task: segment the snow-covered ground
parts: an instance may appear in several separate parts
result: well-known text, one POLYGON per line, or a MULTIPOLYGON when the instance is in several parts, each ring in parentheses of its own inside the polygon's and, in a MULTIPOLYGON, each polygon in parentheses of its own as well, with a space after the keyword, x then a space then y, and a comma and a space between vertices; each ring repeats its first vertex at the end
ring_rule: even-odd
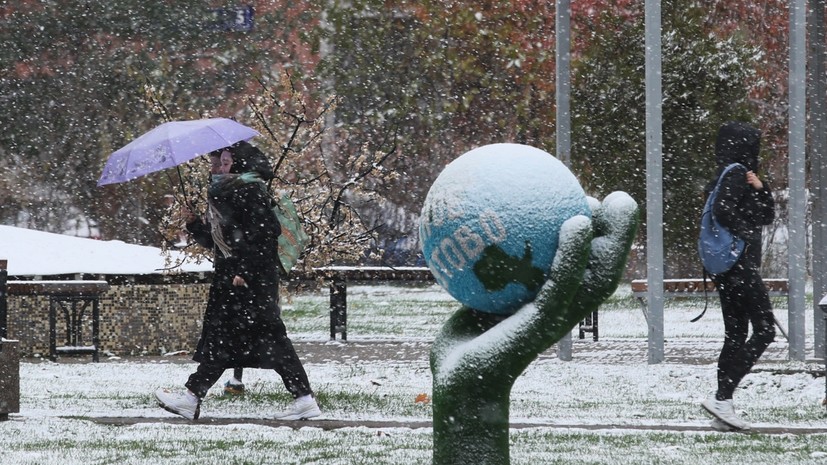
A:
MULTIPOLYGON (((289 400, 276 374, 256 369, 244 372, 248 393, 242 398, 223 398, 220 382, 203 405, 201 422, 190 423, 158 408, 151 394, 157 388, 180 388, 195 366, 186 356, 174 355, 124 359, 109 357, 96 364, 87 357, 63 359, 57 363, 25 359, 21 364, 21 411, 0 424, 0 464, 323 464, 327 465, 431 463, 430 403, 431 379, 426 347, 457 304, 436 286, 414 287, 365 286, 348 288, 348 343, 328 342, 327 291, 283 296, 284 317, 290 333, 298 346, 314 344, 330 348, 327 357, 309 357, 306 367, 324 413, 320 421, 285 425, 266 421, 289 400), (368 358, 336 356, 336 349, 380 342, 395 348, 368 358)), ((688 323, 702 308, 701 301, 668 301, 664 314, 667 363, 646 364, 647 325, 626 284, 600 309, 600 342, 575 339, 572 362, 556 359, 553 349, 536 360, 516 382, 511 394, 511 443, 512 464, 588 463, 593 464, 802 464, 827 463, 827 422, 821 400, 826 396, 820 361, 786 362, 786 345, 781 335, 736 394, 736 407, 760 433, 727 435, 709 430, 709 420, 697 404, 714 389, 716 354, 724 333, 714 298, 707 314, 699 323, 688 323)), ((10 274, 45 276, 58 273, 150 273, 164 266, 158 249, 55 235, 0 226, 0 259, 8 259, 10 274)), ((806 329, 808 357, 812 359, 813 315, 808 315, 806 329)), ((788 320, 783 300, 775 299, 776 317, 783 324, 788 320)))
MULTIPOLYGON (((293 427, 262 423, 289 400, 276 374, 256 369, 244 372, 249 395, 231 399, 221 396, 221 385, 216 385, 202 408, 202 422, 188 423, 158 408, 150 395, 156 388, 180 388, 195 366, 180 356, 125 359, 111 358, 95 365, 84 358, 58 362, 27 360, 21 364, 21 412, 0 423, 0 456, 3 464, 90 463, 172 464, 280 463, 303 464, 425 464, 431 462, 430 404, 419 401, 431 394, 431 376, 426 356, 402 357, 389 352, 385 359, 358 360, 347 358, 316 359, 305 365, 324 411, 322 420, 337 420, 342 427, 331 428, 328 421, 302 423, 293 427), (126 425, 111 425, 102 418, 129 417, 126 425)), ((709 420, 697 403, 712 392, 715 377, 714 354, 721 342, 722 326, 714 307, 698 324, 687 323, 699 310, 698 301, 671 303, 665 312, 667 352, 677 345, 690 353, 695 349, 702 362, 645 364, 645 356, 628 356, 628 347, 646 348, 645 323, 626 286, 619 291, 601 313, 601 342, 575 340, 573 362, 560 361, 550 352, 533 363, 516 383, 511 396, 511 423, 538 426, 512 430, 512 464, 562 463, 639 464, 643 463, 708 464, 739 463, 798 464, 827 463, 827 424, 823 405, 825 379, 814 374, 820 364, 785 361, 783 340, 776 343, 771 354, 746 379, 736 395, 736 408, 762 433, 724 434, 708 430, 709 420), (767 433, 785 428, 786 434, 767 433)), ((326 292, 294 295, 285 300, 285 319, 292 336, 299 343, 329 344, 333 347, 388 340, 402 345, 426 345, 455 306, 449 296, 435 287, 405 288, 381 287, 349 288, 349 343, 327 342, 326 292)), ((808 321, 808 350, 812 350, 812 321, 808 321)), ((784 305, 778 305, 777 318, 785 322, 784 305)))

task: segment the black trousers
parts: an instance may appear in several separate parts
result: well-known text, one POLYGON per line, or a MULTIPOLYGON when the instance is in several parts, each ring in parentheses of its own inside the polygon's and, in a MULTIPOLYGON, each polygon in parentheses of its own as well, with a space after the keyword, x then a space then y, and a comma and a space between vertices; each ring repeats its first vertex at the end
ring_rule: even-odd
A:
MULTIPOLYGON (((280 337, 281 354, 277 359, 277 363, 274 369, 282 379, 284 385, 294 398, 312 394, 308 377, 304 368, 291 342, 284 332, 283 339, 280 337)), ((185 386, 198 397, 203 399, 209 390, 221 377, 227 367, 203 362, 198 365, 195 373, 190 376, 185 386)))
POLYGON ((712 277, 720 296, 725 330, 725 337, 723 347, 719 357, 717 374, 718 384, 716 399, 721 400, 731 399, 735 390, 742 380, 749 372, 768 346, 773 342, 775 336, 774 319, 768 293, 761 277, 757 270, 745 268, 739 264, 727 273, 712 277), (748 337, 750 323, 752 327, 752 334, 748 337))

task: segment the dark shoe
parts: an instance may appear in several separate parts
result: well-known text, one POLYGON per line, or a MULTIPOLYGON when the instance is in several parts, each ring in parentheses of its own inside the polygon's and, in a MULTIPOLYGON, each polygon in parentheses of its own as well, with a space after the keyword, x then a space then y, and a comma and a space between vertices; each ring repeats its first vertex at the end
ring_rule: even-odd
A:
POLYGON ((232 383, 231 381, 227 381, 224 386, 224 393, 230 395, 243 395, 245 392, 245 387, 243 383, 232 383))

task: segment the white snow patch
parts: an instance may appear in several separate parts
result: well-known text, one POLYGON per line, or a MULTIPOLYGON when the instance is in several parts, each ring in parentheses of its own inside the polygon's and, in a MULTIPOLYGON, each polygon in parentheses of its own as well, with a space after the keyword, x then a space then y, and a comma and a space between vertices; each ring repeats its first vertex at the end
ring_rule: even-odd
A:
MULTIPOLYGON (((117 240, 105 241, 69 236, 8 226, 0 226, 0 259, 8 259, 8 276, 44 276, 64 274, 132 274, 138 275, 162 273, 166 267, 165 258, 159 248, 129 244, 117 240)), ((175 251, 170 253, 173 260, 184 260, 179 272, 201 272, 212 271, 212 264, 208 262, 198 264, 186 259, 183 254, 175 251)))

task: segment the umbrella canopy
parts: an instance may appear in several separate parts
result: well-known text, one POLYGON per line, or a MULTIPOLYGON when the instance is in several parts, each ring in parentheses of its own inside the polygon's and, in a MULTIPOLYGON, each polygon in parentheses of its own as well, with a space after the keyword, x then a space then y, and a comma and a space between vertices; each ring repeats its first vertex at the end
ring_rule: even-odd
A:
POLYGON ((223 118, 205 119, 164 123, 136 139, 110 155, 97 186, 129 181, 144 175, 182 164, 200 155, 229 146, 241 140, 247 140, 260 134, 255 130, 229 119, 223 118))

